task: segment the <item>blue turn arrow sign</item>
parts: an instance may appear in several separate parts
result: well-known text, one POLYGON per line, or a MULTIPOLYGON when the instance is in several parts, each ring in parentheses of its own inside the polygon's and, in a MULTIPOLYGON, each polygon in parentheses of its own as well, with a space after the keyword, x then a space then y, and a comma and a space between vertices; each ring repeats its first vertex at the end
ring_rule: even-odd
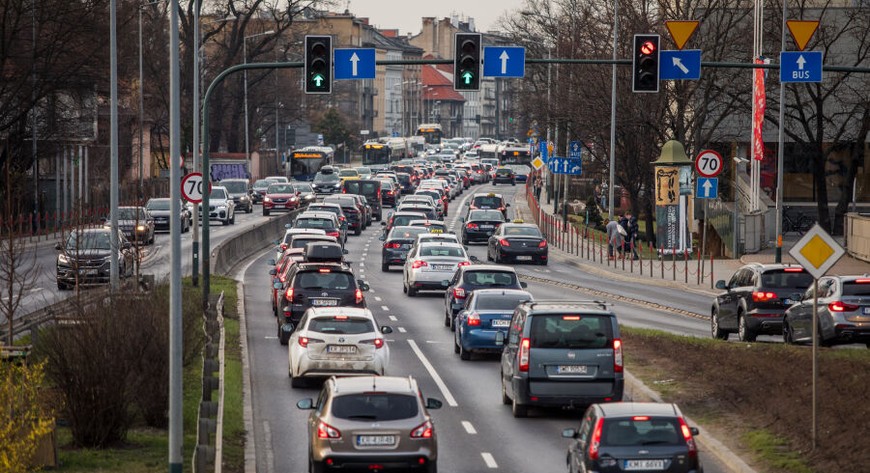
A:
POLYGON ((513 77, 520 78, 524 77, 525 61, 525 48, 521 47, 484 47, 483 56, 483 77, 513 77))
POLYGON ((660 80, 699 80, 701 72, 701 50, 662 50, 660 53, 660 80))
POLYGON ((366 79, 374 79, 376 75, 375 58, 376 56, 374 48, 338 48, 334 50, 334 80, 341 80, 366 79))

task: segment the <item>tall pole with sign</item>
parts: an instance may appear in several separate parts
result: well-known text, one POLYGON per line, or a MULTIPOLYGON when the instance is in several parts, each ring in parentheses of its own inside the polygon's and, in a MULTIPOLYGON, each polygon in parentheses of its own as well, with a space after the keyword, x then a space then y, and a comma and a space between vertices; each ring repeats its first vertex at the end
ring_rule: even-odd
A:
POLYGON ((697 175, 705 179, 698 179, 698 190, 695 195, 704 199, 704 225, 702 231, 701 252, 702 258, 706 250, 706 238, 707 228, 709 224, 708 215, 708 203, 710 198, 715 198, 716 195, 711 194, 711 188, 716 187, 718 195, 718 182, 717 177, 721 172, 724 166, 723 158, 718 152, 711 150, 702 150, 697 156, 695 162, 695 168, 697 175))

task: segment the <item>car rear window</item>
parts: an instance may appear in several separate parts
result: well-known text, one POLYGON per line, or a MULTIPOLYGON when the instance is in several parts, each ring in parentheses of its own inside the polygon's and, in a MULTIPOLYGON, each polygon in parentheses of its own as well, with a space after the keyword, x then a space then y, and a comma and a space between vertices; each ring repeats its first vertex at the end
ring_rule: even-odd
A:
POLYGON ((298 274, 296 281, 295 286, 302 290, 311 289, 325 290, 327 289, 340 290, 351 289, 355 285, 351 274, 343 272, 315 272, 302 272, 298 274))
POLYGON ((321 218, 301 218, 296 220, 295 227, 302 228, 311 228, 328 229, 333 228, 334 223, 330 220, 321 218))
POLYGON ((476 305, 476 310, 485 310, 512 311, 522 302, 531 298, 527 295, 492 295, 486 294, 488 295, 482 295, 477 298, 476 305))
POLYGON ((293 248, 304 248, 308 243, 317 242, 323 242, 325 241, 334 242, 334 239, 328 239, 320 237, 319 238, 305 237, 300 237, 296 236, 298 237, 292 238, 290 246, 293 248))
POLYGON ((470 221, 485 220, 490 221, 488 220, 504 221, 504 216, 501 211, 495 210, 485 210, 481 211, 474 211, 470 212, 468 220, 470 221))
POLYGON ((474 200, 475 205, 479 207, 484 207, 499 208, 502 204, 502 199, 498 197, 476 197, 474 200))
POLYGON ((351 394, 336 397, 332 403, 332 414, 336 417, 342 419, 376 421, 391 421, 412 418, 417 416, 419 412, 417 397, 407 395, 384 393, 368 393, 366 394, 351 394))
POLYGON ((511 227, 505 228, 505 235, 510 236, 527 236, 540 237, 542 236, 540 230, 536 227, 530 227, 511 227))
POLYGON ((784 268, 779 270, 773 270, 765 271, 761 277, 761 287, 774 289, 781 288, 806 289, 813 283, 813 279, 812 275, 804 271, 796 272, 786 271, 784 268))
POLYGON ((372 321, 364 318, 341 316, 330 316, 326 317, 318 317, 311 320, 308 325, 308 330, 321 333, 355 335, 373 332, 374 328, 372 321))
POLYGON ((511 272, 497 271, 467 271, 464 275, 464 281, 465 283, 477 286, 494 286, 498 287, 511 286, 517 286, 517 275, 511 272))
POLYGON ((540 314, 532 317, 531 334, 531 343, 533 348, 563 348, 596 349, 608 347, 612 337, 610 317, 591 315, 564 314, 540 314))
POLYGON ((377 182, 367 181, 346 181, 344 185, 349 193, 367 195, 375 195, 380 187, 377 182))
POLYGON ((635 416, 631 418, 619 419, 606 419, 603 425, 601 441, 601 446, 641 446, 664 445, 684 445, 685 443, 680 432, 680 427, 676 418, 670 418, 643 416, 635 416))
POLYGON ((421 256, 428 256, 451 257, 463 257, 464 253, 461 248, 451 247, 433 246, 435 247, 425 247, 421 248, 420 253, 421 256))
POLYGON ((870 296, 870 283, 848 282, 843 283, 842 295, 847 296, 870 296))
POLYGON ((513 173, 514 172, 510 169, 501 168, 496 170, 496 174, 503 175, 501 174, 508 175, 509 175, 513 173))

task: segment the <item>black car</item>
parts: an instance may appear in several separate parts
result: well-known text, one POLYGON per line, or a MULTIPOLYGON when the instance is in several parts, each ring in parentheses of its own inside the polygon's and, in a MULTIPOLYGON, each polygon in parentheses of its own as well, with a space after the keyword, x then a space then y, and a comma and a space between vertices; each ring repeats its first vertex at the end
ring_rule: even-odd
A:
POLYGON ((455 330, 455 318, 457 313, 463 309, 467 299, 472 291, 485 288, 508 289, 523 289, 527 286, 525 282, 520 282, 515 271, 512 267, 480 264, 473 264, 459 267, 445 292, 445 313, 444 324, 455 330))
POLYGON ((400 189, 394 185, 392 181, 387 179, 381 179, 381 193, 382 207, 390 207, 395 208, 399 197, 401 193, 400 189))
POLYGON ((359 179, 357 180, 345 180, 342 185, 342 192, 346 194, 355 194, 364 196, 366 201, 371 208, 374 220, 381 220, 382 216, 383 198, 382 181, 377 179, 359 179))
POLYGON ((489 238, 505 221, 504 215, 501 211, 495 210, 470 210, 466 218, 463 219, 463 224, 461 228, 461 237, 463 245, 472 242, 486 242, 489 238))
POLYGON ((286 345, 291 334, 307 309, 311 307, 353 307, 366 308, 366 301, 362 293, 370 288, 363 280, 356 280, 351 268, 343 263, 304 263, 298 263, 290 270, 285 285, 279 286, 281 282, 276 283, 275 289, 283 289, 282 309, 277 320, 277 334, 281 344, 286 345))
POLYGON ((133 275, 136 258, 136 254, 132 244, 121 231, 117 232, 118 245, 114 251, 111 239, 111 229, 103 228, 73 229, 64 242, 56 244, 55 248, 58 252, 56 263, 56 269, 57 289, 62 290, 69 289, 76 285, 109 283, 112 253, 117 254, 119 265, 119 274, 121 278, 133 275))
POLYGON ((409 194, 414 192, 416 188, 416 184, 410 173, 404 172, 397 172, 397 177, 402 190, 404 193, 409 194))
POLYGON ((384 242, 382 248, 382 271, 388 271, 391 265, 404 265, 407 257, 408 252, 416 240, 417 234, 430 233, 429 228, 421 226, 394 226, 386 237, 380 237, 379 239, 384 242))
MULTIPOLYGON (((147 201, 145 208, 154 220, 154 225, 155 231, 170 231, 171 202, 170 198, 152 198, 147 201)), ((192 214, 183 201, 180 201, 180 210, 181 232, 184 233, 190 230, 192 223, 192 214)))
POLYGON ((675 404, 659 403, 626 402, 616 403, 594 404, 587 409, 578 428, 563 430, 562 437, 572 439, 568 447, 566 460, 569 473, 589 472, 614 473, 628 471, 663 471, 677 473, 700 473, 702 469, 695 438, 700 433, 696 427, 689 427, 681 411, 675 404))
POLYGON ((514 171, 510 168, 504 167, 496 169, 494 177, 491 184, 496 185, 500 183, 507 184, 516 185, 516 177, 514 171))
POLYGON ((533 224, 515 223, 504 223, 488 238, 487 255, 487 260, 498 263, 507 262, 521 262, 526 261, 546 265, 548 261, 548 243, 538 227, 533 224))
POLYGON ((759 334, 781 335, 784 312, 795 300, 791 299, 795 293, 803 293, 813 282, 813 276, 797 265, 752 263, 739 268, 727 283, 723 280, 716 281, 716 288, 726 291, 716 296, 713 302, 711 317, 711 333, 714 338, 727 339, 730 333, 736 332, 740 341, 753 342, 759 334))
POLYGON ((325 203, 335 203, 340 205, 347 220, 348 230, 354 232, 354 235, 360 235, 365 228, 366 222, 365 212, 354 198, 350 196, 329 196, 322 201, 325 203))
POLYGON ((342 183, 337 170, 329 166, 324 166, 315 176, 312 182, 312 186, 316 194, 332 194, 340 192, 342 183))

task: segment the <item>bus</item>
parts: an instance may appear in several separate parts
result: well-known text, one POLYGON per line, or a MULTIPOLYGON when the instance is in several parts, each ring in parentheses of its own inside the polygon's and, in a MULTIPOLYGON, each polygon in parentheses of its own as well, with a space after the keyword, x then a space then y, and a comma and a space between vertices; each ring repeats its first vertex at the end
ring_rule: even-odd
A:
POLYGON ((440 124, 420 124, 417 130, 416 135, 424 137, 426 144, 440 144, 442 137, 442 128, 440 124))
POLYGON ((497 157, 498 157, 502 165, 509 164, 516 164, 531 165, 531 156, 529 147, 517 144, 504 144, 498 150, 497 157))
POLYGON ((290 156, 290 172, 292 180, 301 181, 311 181, 323 166, 334 164, 334 150, 329 147, 310 146, 292 152, 290 156))
POLYGON ((396 138, 382 138, 376 141, 372 140, 365 142, 362 148, 363 156, 363 166, 378 168, 384 168, 388 167, 390 163, 409 157, 407 143, 404 138, 394 137, 396 138))

